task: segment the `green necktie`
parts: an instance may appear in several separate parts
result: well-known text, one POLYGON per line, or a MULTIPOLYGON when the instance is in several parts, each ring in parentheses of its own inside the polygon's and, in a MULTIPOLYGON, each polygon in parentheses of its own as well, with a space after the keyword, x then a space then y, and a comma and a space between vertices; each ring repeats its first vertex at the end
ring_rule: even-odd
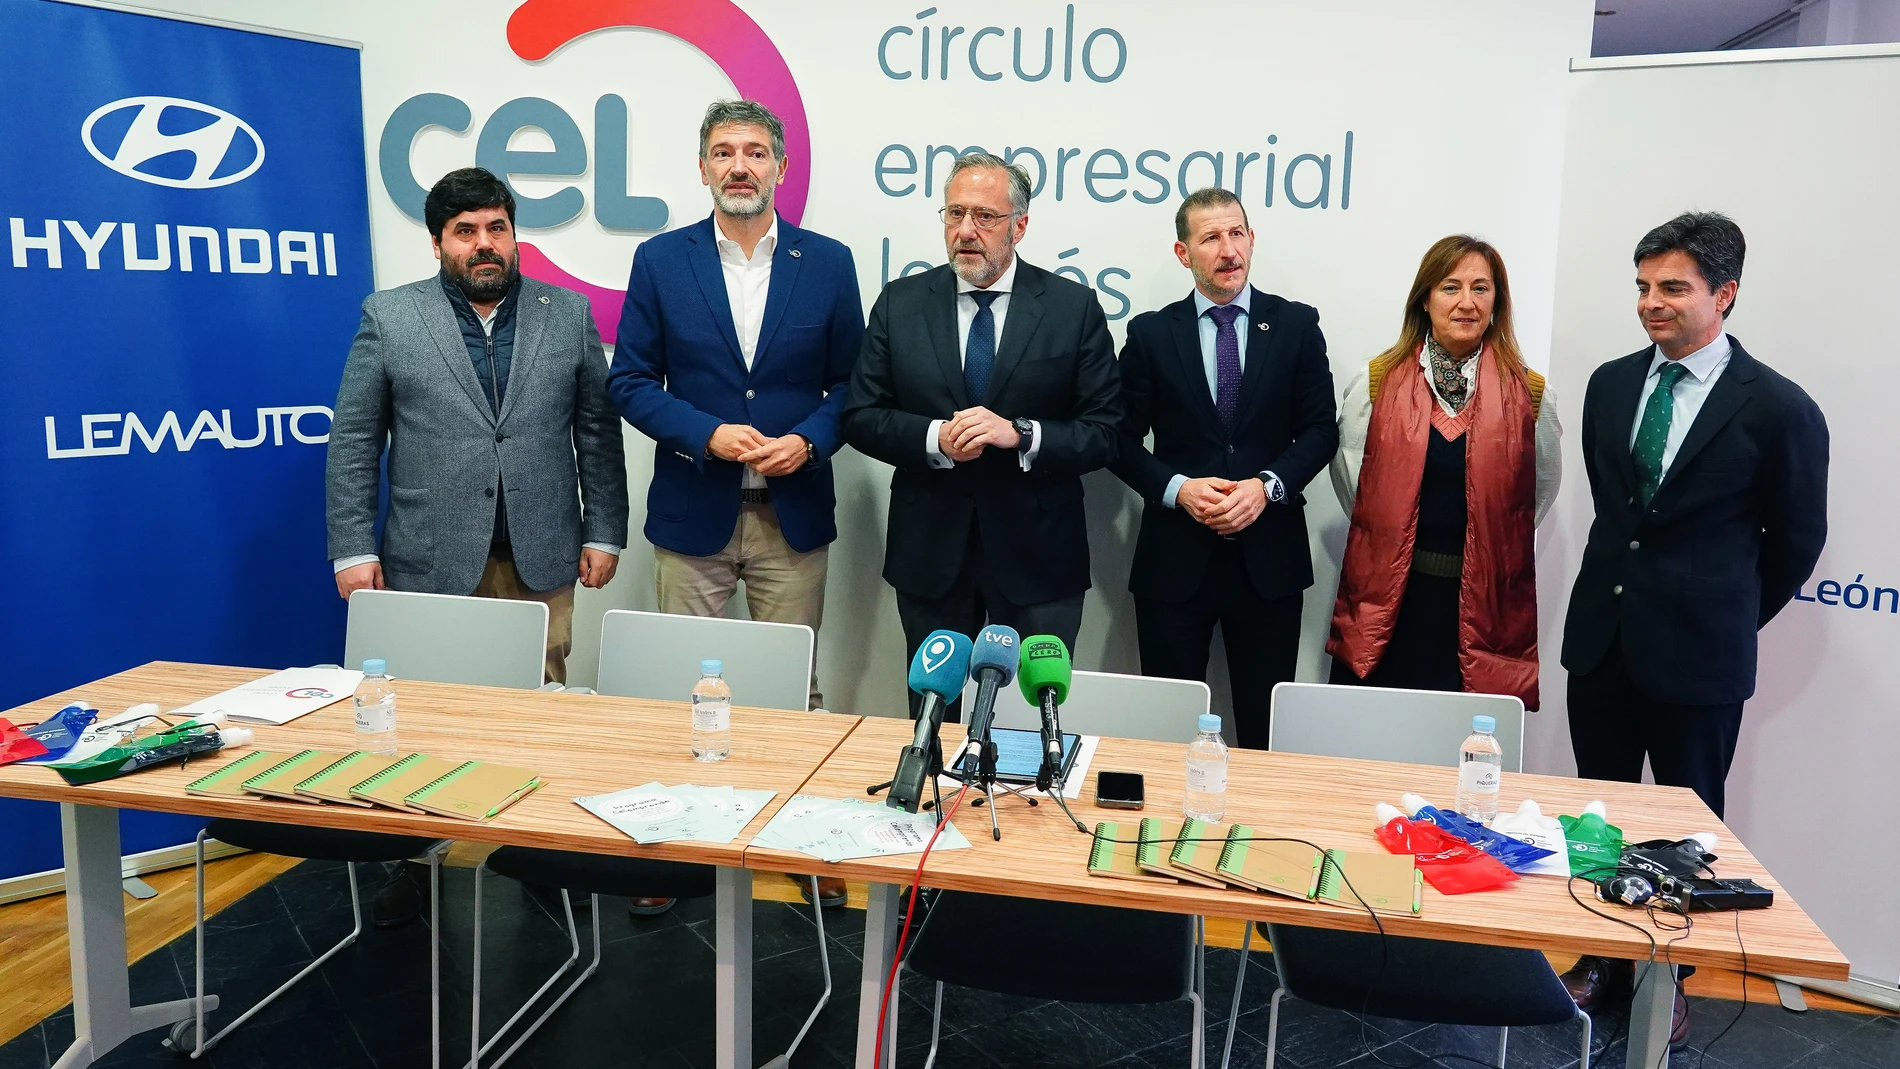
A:
POLYGON ((1667 362, 1658 370, 1658 384, 1652 392, 1644 409, 1640 426, 1632 448, 1635 467, 1640 480, 1639 495, 1642 505, 1646 508, 1659 487, 1663 474, 1663 457, 1671 426, 1673 405, 1673 389, 1688 372, 1680 363, 1667 362))

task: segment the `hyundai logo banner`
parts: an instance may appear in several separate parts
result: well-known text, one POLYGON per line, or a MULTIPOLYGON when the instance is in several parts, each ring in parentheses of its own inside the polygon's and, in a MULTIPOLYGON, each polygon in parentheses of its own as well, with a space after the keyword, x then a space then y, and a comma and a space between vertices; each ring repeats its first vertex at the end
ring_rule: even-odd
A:
MULTIPOLYGON (((345 616, 325 557, 323 470, 331 407, 363 299, 372 288, 359 58, 355 49, 119 11, 34 0, 0 2, 0 326, 0 556, 9 571, 7 610, 1 618, 0 710, 157 658, 276 668, 338 659, 345 616)), ((0 823, 14 830, 0 850, 0 877, 60 867, 57 814, 51 805, 0 801, 0 823)), ((127 853, 190 840, 196 829, 177 819, 138 814, 125 821, 127 853)))

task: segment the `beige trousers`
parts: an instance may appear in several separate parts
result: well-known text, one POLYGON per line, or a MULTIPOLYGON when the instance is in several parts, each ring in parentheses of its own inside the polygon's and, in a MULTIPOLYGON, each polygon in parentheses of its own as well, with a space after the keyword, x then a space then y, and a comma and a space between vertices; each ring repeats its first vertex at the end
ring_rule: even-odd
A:
POLYGON ((564 684, 566 680, 565 660, 571 650, 575 585, 571 583, 543 592, 532 591, 522 583, 511 557, 491 555, 473 596, 511 600, 537 601, 547 605, 549 612, 545 666, 547 681, 564 684))
MULTIPOLYGON (((745 581, 747 602, 753 620, 808 625, 816 635, 822 621, 828 554, 828 546, 801 553, 787 545, 771 504, 742 504, 732 538, 722 550, 708 557, 688 556, 658 547, 654 548, 657 603, 662 612, 703 617, 721 617, 740 580, 745 581)), ((815 658, 808 702, 813 709, 824 707, 816 681, 815 658)))

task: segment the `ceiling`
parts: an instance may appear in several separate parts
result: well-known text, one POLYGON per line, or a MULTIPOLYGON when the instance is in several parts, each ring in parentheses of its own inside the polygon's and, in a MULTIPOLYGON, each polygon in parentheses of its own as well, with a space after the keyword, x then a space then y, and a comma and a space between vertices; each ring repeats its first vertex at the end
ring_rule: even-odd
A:
POLYGON ((1596 0, 1598 15, 1594 22, 1593 56, 1611 56, 1668 53, 1713 50, 1730 39, 1793 8, 1795 0, 1596 0), (1600 14, 1607 10, 1615 11, 1614 15, 1600 14))

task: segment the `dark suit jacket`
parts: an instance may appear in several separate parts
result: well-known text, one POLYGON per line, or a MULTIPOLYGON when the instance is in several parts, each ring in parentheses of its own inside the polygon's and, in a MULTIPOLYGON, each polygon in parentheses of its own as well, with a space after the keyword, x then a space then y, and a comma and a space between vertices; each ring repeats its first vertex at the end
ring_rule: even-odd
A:
POLYGON ((732 538, 739 510, 742 463, 707 457, 704 447, 722 423, 749 424, 770 438, 799 433, 815 447, 815 461, 788 475, 767 480, 785 541, 795 550, 805 553, 836 540, 831 456, 842 446, 839 417, 864 327, 852 253, 842 243, 780 221, 763 321, 751 369, 744 364, 710 216, 694 225, 648 239, 635 253, 606 389, 626 421, 657 442, 644 531, 651 544, 684 554, 703 557, 719 552, 732 538))
POLYGON ((578 293, 523 277, 520 284, 513 352, 501 411, 496 415, 478 379, 454 309, 437 277, 370 294, 341 379, 328 445, 326 480, 328 545, 331 560, 378 552, 390 589, 457 595, 472 594, 484 574, 495 529, 498 486, 506 495, 506 516, 515 567, 527 587, 540 592, 575 582, 583 542, 627 545, 628 501, 620 421, 606 398, 606 363, 587 300, 578 293), (382 469, 386 461, 389 503, 379 545, 375 528, 382 469))
POLYGON ((1700 706, 1744 701, 1754 693, 1758 629, 1774 617, 1811 573, 1825 542, 1829 437, 1823 414, 1800 387, 1756 360, 1733 338, 1732 357, 1704 403, 1647 510, 1641 509, 1629 439, 1654 347, 1602 365, 1591 377, 1583 405, 1582 448, 1596 513, 1568 609, 1561 664, 1573 674, 1596 668, 1617 640, 1636 685, 1656 700, 1700 706))
POLYGON ((975 405, 965 389, 957 331, 955 276, 948 265, 890 282, 874 304, 844 415, 845 439, 862 452, 894 466, 883 576, 896 590, 919 597, 936 598, 948 592, 961 569, 973 521, 978 528, 986 571, 1005 597, 1018 604, 1036 604, 1081 593, 1091 585, 1081 475, 1112 463, 1121 411, 1119 374, 1105 318, 1094 291, 1019 260, 992 375, 987 408, 1004 418, 1039 419, 1042 441, 1031 472, 1021 472, 1017 451, 991 448, 972 461, 939 471, 927 465, 925 443, 929 423, 975 405))
POLYGON ((1286 500, 1269 504, 1258 519, 1238 535, 1250 578, 1263 599, 1296 594, 1314 582, 1301 491, 1330 462, 1338 443, 1335 398, 1326 349, 1315 308, 1254 289, 1251 299, 1239 405, 1233 434, 1223 432, 1205 376, 1193 295, 1131 321, 1121 357, 1124 410, 1119 457, 1112 470, 1144 499, 1144 511, 1128 587, 1136 596, 1172 602, 1185 601, 1197 592, 1219 535, 1161 499, 1174 475, 1244 479, 1270 469, 1285 485, 1286 500), (1143 444, 1151 429, 1155 435, 1152 453, 1143 444))

